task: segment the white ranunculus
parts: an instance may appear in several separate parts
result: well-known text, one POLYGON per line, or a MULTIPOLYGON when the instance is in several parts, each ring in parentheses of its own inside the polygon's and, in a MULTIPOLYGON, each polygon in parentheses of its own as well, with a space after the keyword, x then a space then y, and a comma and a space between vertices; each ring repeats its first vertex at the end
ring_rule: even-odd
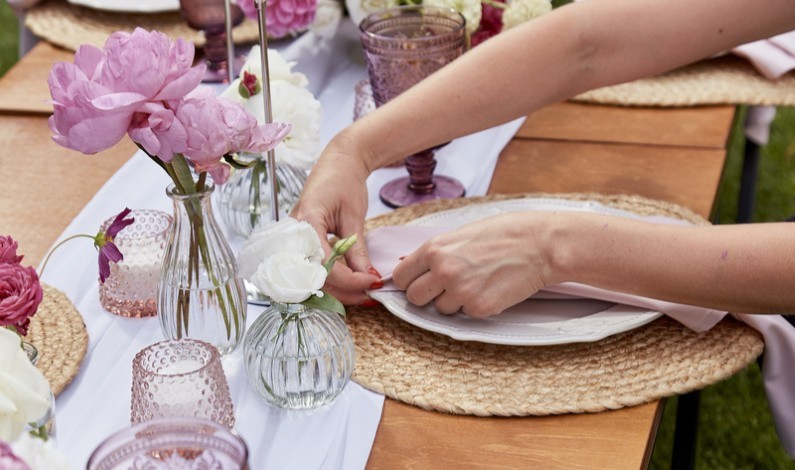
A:
POLYGON ((324 295, 321 290, 325 282, 327 274, 326 270, 321 263, 308 260, 299 253, 291 252, 280 252, 267 257, 258 266, 256 272, 248 279, 266 295, 274 300, 285 303, 300 303, 314 294, 320 296, 324 295))
POLYGON ((398 0, 345 0, 345 2, 347 9, 352 21, 358 26, 364 18, 370 14, 380 10, 393 7, 399 4, 398 0))
POLYGON ((24 433, 11 445, 15 455, 25 461, 32 470, 70 470, 75 468, 59 450, 55 446, 52 440, 44 441, 41 439, 33 437, 26 433, 24 433))
POLYGON ((466 29, 469 34, 473 33, 479 28, 482 16, 482 8, 480 0, 423 0, 423 6, 432 6, 446 8, 452 8, 458 10, 464 17, 466 21, 466 29))
MULTIPOLYGON (((296 62, 287 62, 276 49, 268 49, 268 70, 271 82, 279 80, 283 80, 298 86, 304 87, 308 85, 308 79, 303 73, 291 71, 296 62)), ((261 59, 260 47, 256 45, 251 48, 240 74, 244 71, 257 75, 262 80, 261 59)))
POLYGON ((509 29, 546 13, 552 10, 551 0, 510 0, 502 15, 503 31, 509 29))
POLYGON ((238 255, 238 266, 240 276, 253 282, 252 276, 258 270, 258 266, 268 258, 278 253, 286 253, 295 254, 310 262, 322 265, 325 254, 317 233, 309 223, 286 216, 277 222, 271 222, 254 230, 241 249, 238 255))
POLYGON ((325 38, 332 38, 336 34, 343 14, 342 4, 336 0, 318 0, 315 15, 315 19, 308 29, 316 35, 325 38))
POLYGON ((50 389, 47 381, 38 369, 33 366, 25 353, 20 346, 20 339, 16 334, 4 328, 0 328, 0 439, 11 442, 17 439, 27 423, 33 422, 42 417, 50 407, 50 389))

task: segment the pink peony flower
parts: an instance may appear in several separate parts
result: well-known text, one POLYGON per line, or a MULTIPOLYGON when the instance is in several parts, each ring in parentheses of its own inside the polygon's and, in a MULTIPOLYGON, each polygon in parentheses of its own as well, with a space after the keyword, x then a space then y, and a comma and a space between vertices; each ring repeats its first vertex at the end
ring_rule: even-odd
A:
POLYGON ((13 326, 20 335, 26 335, 31 316, 34 315, 43 297, 43 291, 37 273, 33 267, 25 267, 19 264, 0 264, 0 326, 13 326))
MULTIPOLYGON (((307 29, 314 20, 317 7, 317 0, 269 0, 266 5, 266 25, 268 36, 278 38, 307 29)), ((246 16, 251 19, 257 19, 257 0, 238 0, 238 4, 246 16)))
POLYGON ((0 440, 0 468, 4 470, 31 470, 29 466, 24 461, 14 454, 13 450, 10 445, 0 440))
POLYGON ((95 153, 113 146, 129 131, 133 131, 151 153, 159 155, 164 152, 161 147, 166 140, 165 149, 179 148, 182 135, 179 129, 171 130, 167 109, 169 100, 178 100, 198 86, 204 73, 205 66, 191 67, 194 54, 193 45, 181 39, 173 42, 165 35, 156 31, 149 32, 137 27, 133 33, 117 32, 109 37, 102 50, 86 44, 78 49, 73 64, 62 62, 54 65, 48 79, 55 113, 49 118, 49 125, 54 134, 53 139, 62 146, 86 153, 95 153), (146 128, 155 128, 147 134, 146 128))
POLYGON ((255 118, 241 105, 230 100, 216 97, 210 89, 200 88, 186 98, 180 105, 176 113, 177 118, 187 131, 187 149, 183 152, 185 156, 195 167, 198 172, 208 172, 217 184, 223 184, 230 176, 230 167, 221 159, 224 155, 237 152, 264 152, 273 148, 286 136, 290 129, 290 124, 265 124, 260 126, 255 118))
POLYGON ((23 257, 22 255, 17 255, 18 244, 11 236, 0 236, 0 263, 18 264, 22 261, 23 257))

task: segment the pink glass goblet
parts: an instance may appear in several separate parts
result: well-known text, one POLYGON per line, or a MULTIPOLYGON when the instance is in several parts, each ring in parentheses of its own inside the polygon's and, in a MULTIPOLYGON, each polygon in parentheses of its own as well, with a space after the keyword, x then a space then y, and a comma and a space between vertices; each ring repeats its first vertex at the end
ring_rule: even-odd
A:
POLYGON ((204 470, 209 469, 248 470, 248 449, 246 443, 238 433, 214 422, 199 418, 184 417, 159 419, 137 424, 119 431, 109 436, 95 448, 89 459, 86 468, 90 470, 121 470, 140 469, 163 470, 204 470))
POLYGON ((135 356, 132 369, 133 373, 131 405, 131 422, 135 424, 163 417, 195 417, 208 419, 230 428, 235 424, 234 409, 218 350, 207 342, 191 339, 161 341, 146 347, 135 356))
MULTIPOLYGON (((182 17, 191 28, 204 32, 205 42, 202 52, 207 65, 207 69, 203 81, 208 82, 228 82, 229 78, 228 67, 239 67, 240 64, 228 64, 229 58, 227 43, 225 0, 180 0, 180 9, 182 17)), ((230 7, 231 23, 233 27, 239 25, 244 20, 244 14, 236 4, 232 3, 230 7)))
MULTIPOLYGON (((375 104, 381 106, 464 53, 467 44, 464 17, 455 9, 421 6, 400 6, 372 13, 359 24, 361 42, 363 46, 375 104)), ((434 156, 436 148, 423 150, 406 158, 406 167, 410 176, 388 182, 380 191, 380 200, 392 207, 399 207, 433 199, 462 197, 465 190, 460 182, 450 177, 433 174, 436 164, 434 156)))

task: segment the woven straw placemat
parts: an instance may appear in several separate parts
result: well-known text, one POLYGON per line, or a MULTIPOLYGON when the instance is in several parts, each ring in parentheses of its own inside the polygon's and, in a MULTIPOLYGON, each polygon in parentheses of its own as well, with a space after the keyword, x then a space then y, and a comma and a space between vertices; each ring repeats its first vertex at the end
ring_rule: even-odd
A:
MULTIPOLYGON (((382 308, 370 309, 351 307, 348 312, 348 325, 356 344, 356 366, 353 379, 363 386, 397 400, 427 409, 460 414, 512 416, 591 412, 637 405, 701 388, 729 377, 745 367, 762 352, 764 344, 759 334, 750 327, 732 318, 727 318, 705 333, 696 333, 665 316, 644 326, 597 341, 550 346, 525 347, 458 341, 446 336, 420 329, 397 318, 382 308)), ((526 194, 442 200, 404 208, 368 221, 367 229, 388 225, 399 225, 425 214, 481 202, 522 197, 548 197, 594 201, 643 215, 657 214, 676 217, 703 225, 707 221, 685 208, 668 203, 631 196, 601 196, 594 194, 526 194)))
POLYGON ((44 297, 35 315, 31 319, 30 327, 25 340, 33 344, 38 350, 38 356, 37 367, 49 382, 53 394, 57 396, 72 380, 77 373, 88 348, 88 337, 83 318, 72 303, 64 293, 43 283, 44 297))
POLYGON ((791 72, 776 81, 770 80, 761 75, 747 60, 731 55, 706 60, 657 76, 593 90, 577 96, 572 100, 602 104, 633 106, 679 107, 684 106, 733 104, 795 106, 795 73, 791 72))
MULTIPOLYGON (((101 48, 109 36, 116 31, 125 31, 132 32, 136 27, 163 32, 173 39, 180 38, 194 42, 198 48, 204 44, 204 34, 189 27, 178 12, 148 13, 122 13, 98 10, 74 5, 62 0, 45 0, 28 11, 25 20, 26 26, 36 35, 54 44, 75 51, 81 44, 92 44, 101 48)), ((246 19, 233 30, 233 37, 236 43, 252 43, 258 40, 258 27, 256 22, 246 19)))

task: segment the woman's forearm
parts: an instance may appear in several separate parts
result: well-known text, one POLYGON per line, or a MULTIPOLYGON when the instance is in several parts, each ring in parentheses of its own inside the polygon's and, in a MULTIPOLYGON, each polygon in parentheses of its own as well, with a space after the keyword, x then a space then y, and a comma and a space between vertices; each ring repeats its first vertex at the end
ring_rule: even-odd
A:
POLYGON ((628 219, 582 214, 556 214, 548 224, 545 239, 550 249, 551 283, 570 281, 666 300, 715 308, 741 313, 782 313, 795 312, 795 223, 780 223, 687 227, 645 223, 628 219))
POLYGON ((654 74, 703 58, 723 49, 788 29, 795 18, 795 11, 790 0, 663 0, 588 0, 566 6, 491 38, 441 70, 343 131, 366 148, 366 164, 371 170, 415 152, 526 115, 543 106, 563 100, 586 90, 654 74))

